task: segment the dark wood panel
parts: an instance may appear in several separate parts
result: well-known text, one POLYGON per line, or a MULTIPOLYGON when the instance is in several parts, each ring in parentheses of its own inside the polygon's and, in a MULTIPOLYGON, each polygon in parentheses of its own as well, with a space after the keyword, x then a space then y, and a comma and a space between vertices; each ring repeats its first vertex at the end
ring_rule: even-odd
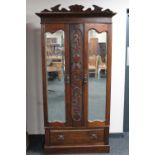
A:
POLYGON ((109 127, 108 123, 107 125, 106 122, 101 122, 101 124, 99 123, 96 124, 96 120, 95 122, 91 124, 89 122, 87 127, 83 126, 76 127, 68 126, 67 127, 64 123, 64 126, 58 126, 60 125, 56 126, 53 126, 45 127, 45 129, 60 130, 72 130, 76 129, 80 130, 89 129, 102 129, 106 127, 109 127))
POLYGON ((59 30, 65 30, 65 25, 63 22, 62 24, 58 23, 60 24, 54 23, 50 24, 45 24, 44 27, 45 25, 45 30, 43 31, 48 32, 49 32, 53 33, 59 30))
POLYGON ((85 144, 104 144, 104 129, 97 129, 91 130, 85 129, 87 130, 51 130, 50 133, 50 144, 53 145, 73 145, 73 144, 75 145, 82 144, 80 145, 85 144))
POLYGON ((88 30, 93 29, 95 30, 99 33, 108 31, 108 24, 95 23, 91 23, 89 24, 85 24, 86 28, 86 31, 90 31, 88 30))
POLYGON ((107 76, 106 91, 106 123, 110 124, 110 111, 111 95, 111 65, 112 61, 111 63, 112 59, 112 25, 108 25, 107 40, 107 76))
POLYGON ((95 144, 97 145, 82 145, 72 146, 74 145, 66 146, 45 146, 45 154, 58 153, 56 154, 64 153, 68 153, 66 154, 73 153, 109 153, 110 149, 110 146, 109 145, 105 145, 101 144, 99 145, 95 144))
POLYGON ((50 129, 49 128, 45 130, 45 145, 49 146, 50 144, 50 129))
POLYGON ((44 117, 44 126, 48 126, 48 112, 47 97, 47 84, 46 69, 46 63, 45 59, 46 61, 45 48, 45 36, 44 38, 45 34, 44 36, 45 32, 45 26, 43 23, 41 26, 41 48, 42 64, 42 79, 43 95, 43 101, 44 117))
POLYGON ((61 18, 42 18, 41 20, 41 24, 45 24, 56 23, 62 24, 61 23, 69 24, 74 23, 102 23, 111 24, 112 22, 112 20, 108 18, 99 17, 97 18, 79 18, 81 17, 77 18, 74 17, 70 18, 65 17, 61 18))
POLYGON ((93 122, 88 121, 88 127, 105 127, 107 125, 109 125, 105 123, 107 122, 95 121, 91 121, 93 122))
POLYGON ((87 53, 88 45, 88 39, 85 29, 86 27, 84 23, 84 47, 83 62, 83 75, 84 79, 83 84, 83 93, 84 91, 83 96, 84 112, 84 126, 88 127, 88 51, 87 53))
POLYGON ((68 81, 65 80, 65 102, 66 100, 65 104, 66 116, 66 121, 65 125, 67 126, 71 126, 72 125, 71 112, 71 94, 70 96, 71 92, 70 77, 70 62, 71 64, 70 59, 70 57, 69 44, 68 45, 69 39, 69 25, 67 24, 65 24, 65 35, 64 37, 65 43, 64 47, 65 45, 65 74, 67 75, 64 75, 69 77, 68 81))
POLYGON ((105 135, 104 140, 104 144, 107 145, 109 144, 109 127, 105 127, 104 130, 104 137, 105 135))

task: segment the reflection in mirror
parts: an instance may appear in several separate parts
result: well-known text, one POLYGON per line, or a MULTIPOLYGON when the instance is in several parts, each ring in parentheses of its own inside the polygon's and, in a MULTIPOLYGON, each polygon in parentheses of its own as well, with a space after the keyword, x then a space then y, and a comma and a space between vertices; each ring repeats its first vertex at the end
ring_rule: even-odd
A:
POLYGON ((91 121, 99 121, 103 122, 105 121, 106 101, 106 79, 107 59, 107 48, 106 50, 107 43, 107 39, 106 32, 99 33, 94 30, 89 30, 88 35, 88 71, 89 75, 88 86, 88 120, 91 121))
POLYGON ((48 94, 47 92, 48 98, 48 121, 50 122, 54 122, 56 121, 61 122, 65 122, 65 87, 64 83, 65 65, 65 59, 64 52, 65 54, 64 47, 64 31, 60 30, 54 33, 46 32, 45 35, 45 44, 46 58, 47 82, 48 80, 47 84, 48 94))

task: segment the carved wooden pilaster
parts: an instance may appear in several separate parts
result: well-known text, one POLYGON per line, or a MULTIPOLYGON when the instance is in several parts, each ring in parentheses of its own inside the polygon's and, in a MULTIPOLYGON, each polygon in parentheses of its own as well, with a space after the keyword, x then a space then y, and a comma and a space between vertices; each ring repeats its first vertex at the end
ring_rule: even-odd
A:
POLYGON ((82 110, 83 112, 82 105, 82 92, 83 94, 82 86, 82 82, 83 64, 82 60, 83 46, 83 24, 70 24, 70 43, 71 61, 71 94, 72 102, 71 100, 72 112, 72 120, 73 126, 81 126, 82 124, 82 110))

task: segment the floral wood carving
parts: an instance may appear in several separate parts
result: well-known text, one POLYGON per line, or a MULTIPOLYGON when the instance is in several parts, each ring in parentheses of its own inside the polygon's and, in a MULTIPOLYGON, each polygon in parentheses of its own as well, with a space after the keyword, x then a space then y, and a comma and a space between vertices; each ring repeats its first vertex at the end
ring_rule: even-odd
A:
POLYGON ((63 14, 64 12, 64 16, 66 12, 68 14, 66 15, 71 14, 85 14, 87 16, 90 14, 95 16, 110 17, 114 16, 117 13, 115 13, 109 9, 107 9, 103 10, 103 8, 96 5, 91 5, 95 8, 94 9, 88 8, 84 10, 84 6, 75 4, 76 5, 72 5, 68 7, 69 9, 64 8, 60 9, 61 4, 59 4, 51 8, 51 10, 44 9, 44 10, 40 12, 42 13, 37 13, 38 16, 42 16, 46 14, 49 14, 47 15, 52 14, 50 15, 55 14, 63 14))
POLYGON ((82 65, 82 61, 83 43, 83 25, 81 24, 71 24, 70 27, 70 40, 71 58, 71 64, 72 62, 71 69, 71 83, 72 91, 71 89, 72 99, 72 117, 73 121, 78 122, 80 122, 82 118, 82 79, 82 71, 83 73, 82 65))

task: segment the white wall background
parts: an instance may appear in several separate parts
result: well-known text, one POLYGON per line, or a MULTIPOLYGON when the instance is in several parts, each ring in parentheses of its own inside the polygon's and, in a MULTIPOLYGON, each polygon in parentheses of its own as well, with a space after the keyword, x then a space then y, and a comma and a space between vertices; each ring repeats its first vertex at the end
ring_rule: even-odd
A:
POLYGON ((66 7, 66 8, 70 5, 76 4, 80 4, 86 7, 92 7, 93 4, 103 7, 104 9, 109 8, 118 14, 113 17, 113 40, 112 38, 113 43, 112 48, 113 52, 112 57, 112 78, 111 101, 111 120, 110 133, 119 133, 123 132, 123 119, 124 101, 125 65, 125 60, 126 28, 126 8, 128 8, 128 0, 87 0, 45 0, 27 0, 27 15, 26 19, 27 23, 27 55, 27 110, 27 121, 26 119, 27 127, 27 131, 31 134, 40 134, 44 133, 43 116, 43 111, 42 88, 41 62, 40 31, 40 19, 34 13, 39 12, 46 8, 49 9, 53 6, 58 4, 62 4, 62 7, 66 7))

